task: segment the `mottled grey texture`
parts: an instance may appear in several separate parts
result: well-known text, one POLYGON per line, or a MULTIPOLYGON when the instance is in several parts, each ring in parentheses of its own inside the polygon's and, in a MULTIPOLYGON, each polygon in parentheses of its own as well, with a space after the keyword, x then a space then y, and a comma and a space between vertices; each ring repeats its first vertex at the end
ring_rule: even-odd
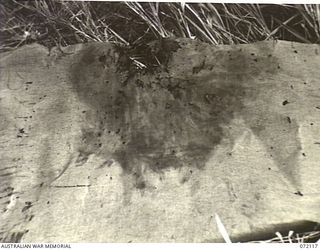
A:
POLYGON ((2 241, 101 242, 214 242, 222 240, 214 222, 214 213, 218 214, 232 237, 239 239, 245 235, 267 232, 305 220, 320 222, 319 164, 320 158, 320 67, 319 46, 285 42, 262 42, 250 45, 216 46, 182 39, 167 58, 167 65, 161 70, 150 73, 127 72, 119 66, 119 61, 123 59, 111 44, 95 43, 67 47, 64 54, 54 48, 49 52, 39 45, 26 46, 12 52, 0 54, 0 111, 0 184, 1 212, 0 237, 2 241))

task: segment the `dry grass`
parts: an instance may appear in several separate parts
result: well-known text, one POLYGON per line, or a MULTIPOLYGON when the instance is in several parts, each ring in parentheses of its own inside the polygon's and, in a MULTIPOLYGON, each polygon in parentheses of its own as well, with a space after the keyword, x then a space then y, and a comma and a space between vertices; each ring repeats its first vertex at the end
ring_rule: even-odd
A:
MULTIPOLYGON (((176 38, 181 37, 195 39, 215 45, 220 44, 236 44, 251 43, 259 41, 281 39, 309 43, 320 43, 320 29, 319 25, 320 15, 319 5, 270 5, 248 4, 223 4, 201 3, 194 4, 147 2, 143 3, 133 2, 96 2, 74 1, 42 0, 32 1, 11 0, 0 2, 0 52, 14 49, 25 44, 36 42, 44 45, 50 49, 54 46, 62 46, 93 41, 114 43, 119 46, 128 48, 133 53, 130 57, 131 63, 137 70, 149 68, 148 64, 136 51, 141 50, 151 43, 166 38, 176 38)), ((153 56, 158 65, 163 63, 153 56)))
POLYGON ((11 49, 35 41, 50 47, 58 44, 63 46, 90 41, 111 42, 127 46, 134 46, 140 43, 147 43, 156 39, 172 37, 185 37, 199 40, 213 44, 229 44, 250 43, 263 40, 276 39, 290 40, 308 43, 320 43, 320 5, 281 5, 235 4, 215 4, 209 3, 187 4, 174 3, 102 2, 96 2, 44 0, 32 1, 13 1, 1 1, 0 6, 0 34, 1 38, 0 45, 0 51, 11 49))
POLYGON ((296 233, 293 231, 289 231, 288 235, 286 236, 282 236, 280 233, 276 232, 275 235, 277 236, 269 240, 261 242, 261 241, 258 243, 307 243, 317 241, 319 241, 320 235, 320 231, 316 231, 300 233, 296 233))
MULTIPOLYGON (((278 39, 295 41, 307 43, 320 43, 320 5, 269 5, 247 4, 216 4, 208 3, 186 4, 175 3, 101 2, 66 1, 50 0, 24 1, 0 1, 0 52, 13 49, 28 43, 38 42, 50 48, 54 46, 61 46, 92 41, 111 42, 124 47, 134 48, 160 39, 180 37, 195 39, 212 44, 234 44, 249 43, 266 40, 274 40, 278 39)), ((274 238, 263 242, 304 242, 319 237, 320 231, 315 231, 302 234, 289 233, 287 237, 279 234, 274 238)), ((216 215, 216 219, 219 229, 226 241, 231 241, 220 219, 216 215)), ((138 68, 146 68, 145 64, 140 61, 138 57, 132 56, 130 61, 138 68)))
MULTIPOLYGON (((288 235, 283 235, 279 232, 275 232, 275 237, 267 240, 253 241, 247 242, 250 243, 311 243, 315 242, 319 243, 320 241, 320 235, 319 226, 317 226, 314 231, 309 232, 297 233, 293 232, 292 230, 288 232, 288 235)), ((220 233, 226 243, 232 243, 231 239, 218 214, 215 214, 215 219, 219 233, 220 233)))

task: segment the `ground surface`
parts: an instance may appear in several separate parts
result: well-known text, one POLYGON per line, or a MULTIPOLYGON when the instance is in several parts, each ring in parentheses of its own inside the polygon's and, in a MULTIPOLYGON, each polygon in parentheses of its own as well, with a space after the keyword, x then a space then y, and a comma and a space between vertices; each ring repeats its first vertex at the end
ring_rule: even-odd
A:
POLYGON ((215 212, 219 215, 231 236, 238 239, 262 232, 269 232, 285 225, 293 225, 305 220, 320 222, 319 164, 320 158, 320 46, 279 41, 233 46, 213 46, 189 40, 179 40, 166 55, 162 69, 144 73, 124 67, 126 58, 109 44, 95 43, 71 46, 63 49, 64 53, 54 47, 50 52, 44 47, 35 44, 22 47, 15 51, 0 54, 0 160, 1 236, 3 241, 39 242, 213 242, 222 241, 214 220, 215 212))

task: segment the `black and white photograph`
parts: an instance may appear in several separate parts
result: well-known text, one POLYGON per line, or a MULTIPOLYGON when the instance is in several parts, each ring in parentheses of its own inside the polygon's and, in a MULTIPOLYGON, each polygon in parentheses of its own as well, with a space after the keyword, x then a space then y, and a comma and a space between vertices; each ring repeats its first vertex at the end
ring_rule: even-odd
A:
POLYGON ((261 3, 257 2, 229 3, 221 1, 171 2, 27 0, 0 0, 0 244, 47 243, 47 248, 68 248, 68 243, 253 243, 299 243, 301 248, 317 248, 320 238, 320 3, 261 3))

